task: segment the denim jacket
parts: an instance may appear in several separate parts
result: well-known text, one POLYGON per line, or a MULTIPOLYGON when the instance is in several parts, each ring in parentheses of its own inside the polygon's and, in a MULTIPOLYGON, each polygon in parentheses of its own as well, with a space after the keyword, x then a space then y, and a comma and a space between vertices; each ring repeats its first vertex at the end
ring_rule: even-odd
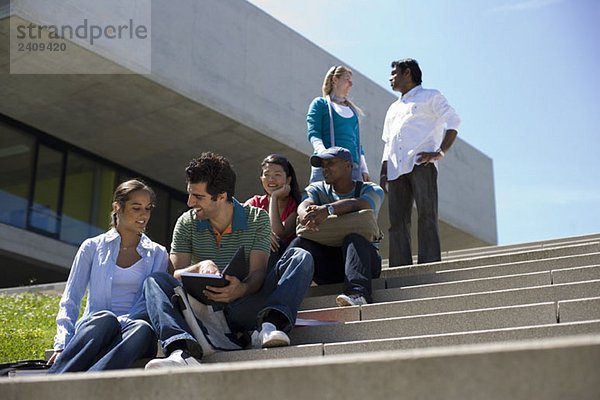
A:
MULTIPOLYGON (((95 237, 87 239, 82 243, 74 259, 66 286, 60 301, 58 314, 56 318, 57 326, 57 333, 55 337, 54 350, 64 349, 71 339, 78 326, 91 315, 101 310, 111 310, 112 290, 112 281, 116 266, 116 261, 119 251, 121 238, 119 234, 114 228, 107 232, 95 237), (77 322, 81 301, 87 289, 88 295, 87 304, 82 318, 77 322)), ((168 253, 164 247, 150 240, 146 235, 143 234, 136 249, 141 256, 145 267, 146 276, 159 271, 166 272, 168 265, 168 253)), ((119 320, 135 319, 140 318, 146 319, 147 315, 143 293, 143 286, 140 286, 133 305, 128 314, 119 316, 119 320)))

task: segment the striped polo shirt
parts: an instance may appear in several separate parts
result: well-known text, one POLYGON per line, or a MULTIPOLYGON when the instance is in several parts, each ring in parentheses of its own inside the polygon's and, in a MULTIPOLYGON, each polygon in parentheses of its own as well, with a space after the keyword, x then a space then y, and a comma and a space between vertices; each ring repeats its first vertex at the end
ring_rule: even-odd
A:
MULTIPOLYGON (((302 200, 310 199, 314 205, 322 205, 332 203, 344 199, 354 198, 354 189, 348 193, 338 193, 334 190, 332 185, 328 184, 324 181, 318 181, 320 182, 315 182, 306 187, 302 195, 302 200)), ((360 198, 365 199, 373 210, 376 218, 384 200, 384 193, 382 188, 376 184, 371 182, 364 182, 361 188, 360 194, 360 198)))
POLYGON ((268 215, 264 210, 248 205, 241 205, 234 197, 233 202, 234 209, 232 225, 232 232, 228 234, 223 234, 219 246, 212 226, 208 220, 195 220, 193 209, 187 211, 180 216, 175 225, 171 247, 171 253, 192 253, 191 264, 206 260, 212 260, 222 271, 240 246, 244 246, 247 260, 249 263, 249 255, 252 250, 262 251, 269 254, 271 229, 268 215))

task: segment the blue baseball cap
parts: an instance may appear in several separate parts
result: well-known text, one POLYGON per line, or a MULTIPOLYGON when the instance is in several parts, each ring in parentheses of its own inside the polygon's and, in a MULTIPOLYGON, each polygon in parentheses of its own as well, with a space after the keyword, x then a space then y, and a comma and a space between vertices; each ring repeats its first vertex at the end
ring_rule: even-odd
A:
POLYGON ((345 148, 341 147, 331 147, 318 154, 314 155, 310 157, 310 164, 314 167, 322 167, 322 160, 327 159, 340 158, 346 161, 352 162, 352 157, 350 151, 345 148))

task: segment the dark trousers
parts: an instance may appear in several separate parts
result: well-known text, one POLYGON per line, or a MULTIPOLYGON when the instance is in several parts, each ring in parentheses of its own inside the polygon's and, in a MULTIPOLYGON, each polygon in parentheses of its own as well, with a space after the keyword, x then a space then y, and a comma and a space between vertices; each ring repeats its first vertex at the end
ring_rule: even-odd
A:
POLYGON ((411 217, 413 202, 416 204, 418 216, 418 263, 426 263, 440 261, 441 255, 438 220, 437 168, 432 164, 416 165, 412 172, 401 176, 397 179, 388 182, 389 200, 389 216, 391 225, 389 231, 390 248, 389 253, 390 266, 411 265, 412 261, 410 228, 411 230, 411 217))
POLYGON ((344 294, 359 294, 365 297, 368 302, 372 302, 372 293, 371 280, 380 276, 381 270, 381 258, 376 248, 361 235, 352 233, 345 237, 342 247, 331 247, 306 239, 298 237, 290 244, 290 248, 297 247, 305 249, 312 255, 314 262, 314 270, 313 281, 318 284, 344 283, 344 294))

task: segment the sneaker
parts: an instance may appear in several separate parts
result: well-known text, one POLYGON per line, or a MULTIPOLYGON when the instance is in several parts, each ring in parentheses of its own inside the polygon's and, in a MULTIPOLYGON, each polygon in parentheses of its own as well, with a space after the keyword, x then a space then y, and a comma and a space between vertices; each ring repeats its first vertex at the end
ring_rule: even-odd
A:
POLYGON ((276 329, 275 325, 271 323, 266 322, 262 324, 261 330, 258 334, 258 342, 262 348, 270 348, 275 347, 290 346, 290 340, 286 333, 282 331, 276 329))
POLYGON ((175 350, 166 358, 157 358, 150 361, 146 364, 145 369, 147 370, 165 368, 172 368, 193 366, 197 366, 201 365, 200 361, 189 354, 189 353, 180 349, 179 350, 175 350))
POLYGON ((369 304, 363 295, 357 294, 352 294, 348 295, 342 294, 336 297, 336 304, 341 307, 350 306, 364 305, 369 304))

